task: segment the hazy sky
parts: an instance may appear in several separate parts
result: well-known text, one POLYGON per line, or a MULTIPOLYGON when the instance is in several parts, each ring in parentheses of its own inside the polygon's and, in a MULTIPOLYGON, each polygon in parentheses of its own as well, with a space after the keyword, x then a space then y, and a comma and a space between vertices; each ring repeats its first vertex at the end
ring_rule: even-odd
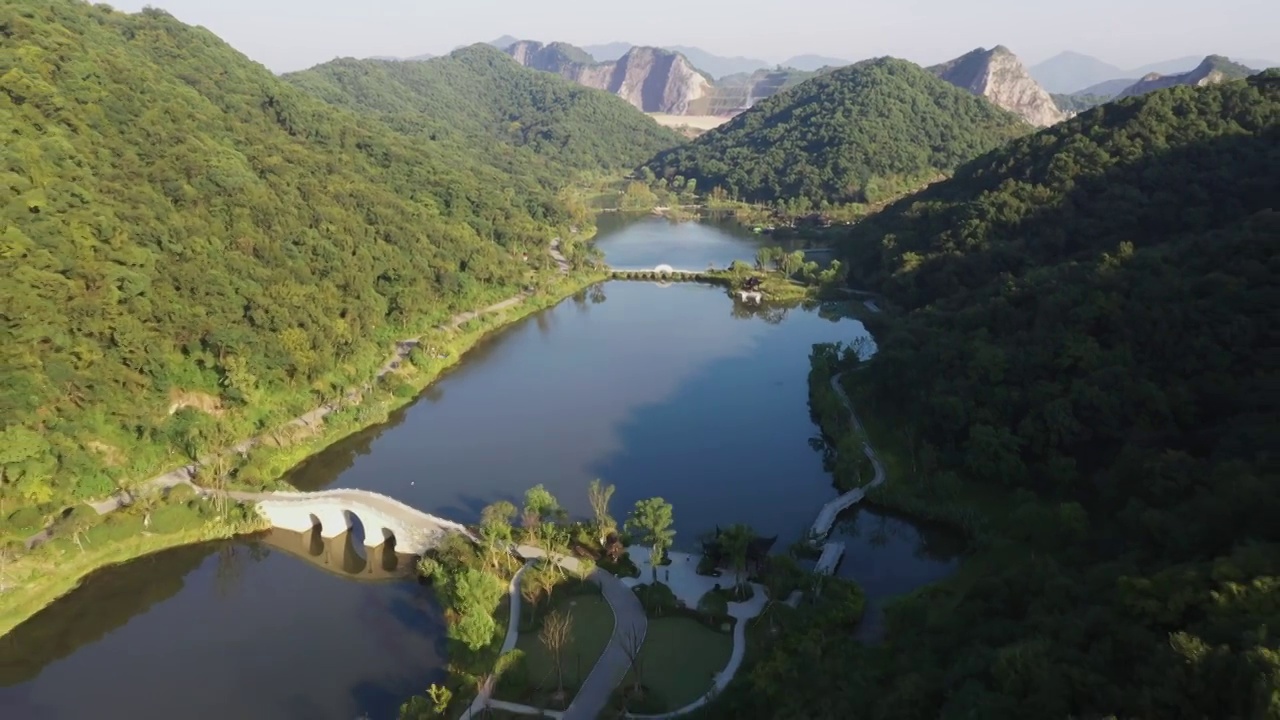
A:
POLYGON ((775 62, 796 54, 815 53, 853 60, 889 54, 927 64, 949 59, 974 48, 1005 44, 1030 64, 1069 48, 1126 68, 1176 57, 1215 53, 1280 61, 1280 0, 944 0, 643 0, 633 3, 599 0, 206 0, 119 0, 111 5, 130 12, 151 4, 166 10, 185 22, 206 26, 242 52, 278 72, 300 69, 341 56, 443 54, 458 45, 490 40, 503 35, 584 45, 620 40, 649 45, 693 45, 720 55, 743 55, 775 62))

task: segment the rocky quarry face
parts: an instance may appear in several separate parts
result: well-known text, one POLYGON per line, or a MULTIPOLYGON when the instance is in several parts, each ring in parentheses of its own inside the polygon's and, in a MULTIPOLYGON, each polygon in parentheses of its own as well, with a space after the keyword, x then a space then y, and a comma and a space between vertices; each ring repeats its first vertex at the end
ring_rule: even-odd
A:
POLYGON ((1017 57, 1002 45, 990 50, 980 48, 947 63, 929 68, 935 75, 956 86, 983 97, 995 104, 1020 116, 1032 125, 1046 127, 1066 119, 1068 115, 1060 110, 1049 94, 1032 77, 1017 57))
POLYGON ((1140 95, 1178 85, 1205 86, 1252 75, 1252 70, 1220 56, 1209 56, 1198 66, 1189 72, 1170 75, 1161 75, 1157 73, 1148 74, 1119 94, 1116 99, 1140 95))
POLYGON ((579 84, 616 94, 644 112, 675 114, 695 114, 711 93, 711 82, 678 53, 651 47, 634 47, 615 62, 583 62, 554 44, 548 46, 524 40, 509 47, 506 52, 523 65, 543 71, 556 73, 579 84))

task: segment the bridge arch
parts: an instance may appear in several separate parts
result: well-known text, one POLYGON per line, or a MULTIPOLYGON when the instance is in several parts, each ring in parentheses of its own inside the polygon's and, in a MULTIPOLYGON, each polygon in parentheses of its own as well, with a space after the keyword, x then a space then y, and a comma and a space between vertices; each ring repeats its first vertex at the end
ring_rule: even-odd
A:
POLYGON ((301 532, 309 531, 319 525, 321 538, 330 539, 348 532, 357 521, 365 531, 364 546, 371 549, 387 545, 402 554, 419 555, 438 544, 446 533, 460 533, 476 542, 475 537, 465 526, 418 510, 387 496, 365 490, 329 490, 309 493, 287 492, 263 493, 228 493, 237 499, 256 502, 261 513, 275 527, 301 532))

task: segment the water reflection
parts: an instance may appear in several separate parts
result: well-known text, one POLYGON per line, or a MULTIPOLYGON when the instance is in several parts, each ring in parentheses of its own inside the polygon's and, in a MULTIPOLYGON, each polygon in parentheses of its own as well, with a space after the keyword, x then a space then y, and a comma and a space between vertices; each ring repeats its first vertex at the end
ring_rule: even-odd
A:
POLYGON ((831 540, 846 543, 846 553, 837 571, 838 576, 856 581, 867 595, 867 611, 856 635, 866 641, 877 641, 884 633, 884 605, 891 599, 947 577, 955 571, 965 550, 964 538, 949 530, 931 523, 920 523, 887 510, 862 506, 842 513, 831 535, 831 540))
POLYGON ((375 548, 365 548, 362 533, 352 531, 333 538, 323 538, 319 526, 303 534, 275 529, 263 536, 263 543, 326 571, 359 580, 374 581, 404 579, 411 576, 414 565, 414 556, 396 553, 393 542, 387 542, 375 548))
MULTIPOLYGON (((621 516, 640 498, 662 495, 675 506, 677 546, 694 545, 700 531, 742 521, 786 544, 805 533, 820 505, 832 497, 831 478, 805 440, 814 432, 807 401, 808 355, 813 344, 866 337, 859 322, 840 318, 837 305, 740 306, 721 288, 681 283, 665 289, 642 283, 607 283, 486 338, 415 403, 393 414, 386 424, 346 438, 293 469, 288 479, 301 490, 343 485, 380 491, 426 511, 469 523, 495 499, 518 500, 528 486, 544 483, 574 515, 587 516, 586 486, 597 476, 617 485, 613 511, 621 516)), ((365 549, 358 528, 337 538, 279 532, 241 542, 204 544, 170 551, 102 572, 0 641, 0 717, 33 720, 103 716, 210 719, 393 717, 400 701, 443 676, 445 642, 440 610, 430 592, 397 577, 412 566, 391 547, 365 549)), ((854 522, 835 531, 849 534, 849 554, 839 572, 857 578, 875 599, 906 591, 943 574, 945 561, 901 549, 914 542, 893 529, 854 522)), ((600 245, 656 253, 643 234, 665 228, 675 234, 667 241, 698 267, 752 257, 757 241, 697 223, 671 227, 661 220, 603 235, 600 245)))
POLYGON ((623 513, 638 499, 660 494, 676 505, 678 544, 719 523, 748 522, 787 541, 799 537, 830 493, 830 478, 805 443, 812 431, 807 402, 808 356, 812 345, 866 335, 859 322, 841 317, 839 303, 741 305, 721 288, 684 282, 663 290, 644 283, 608 282, 543 313, 550 337, 534 323, 520 323, 484 344, 481 357, 469 357, 435 385, 446 401, 414 403, 385 425, 347 438, 298 467, 288 478, 298 488, 357 487, 385 493, 421 509, 464 522, 475 521, 484 505, 499 499, 517 500, 532 485, 543 482, 573 513, 587 515, 586 485, 597 476, 617 485, 616 510, 623 513))
POLYGON ((272 532, 252 538, 176 548, 93 574, 80 587, 0 639, 0 717, 30 720, 95 717, 282 718, 350 720, 367 711, 374 717, 393 717, 400 701, 443 675, 445 641, 440 611, 429 591, 404 578, 413 562, 388 547, 372 549, 366 559, 353 532, 326 541, 317 533, 272 532))
POLYGON ((735 260, 752 261, 757 249, 767 243, 767 239, 730 222, 678 222, 655 216, 638 217, 620 213, 605 213, 598 218, 595 244, 604 254, 610 266, 620 269, 651 269, 660 264, 668 264, 679 269, 702 270, 710 266, 725 267, 735 260))

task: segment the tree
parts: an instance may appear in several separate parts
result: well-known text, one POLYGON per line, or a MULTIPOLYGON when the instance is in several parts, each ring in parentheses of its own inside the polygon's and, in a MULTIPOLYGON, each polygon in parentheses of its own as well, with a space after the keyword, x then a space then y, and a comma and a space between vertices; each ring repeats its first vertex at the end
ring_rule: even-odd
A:
POLYGON ((644 639, 637 627, 632 624, 622 633, 620 646, 628 661, 628 671, 633 680, 633 692, 637 694, 641 692, 643 685, 643 669, 640 660, 640 654, 644 639))
POLYGON ((532 607, 527 616, 532 626, 536 618, 539 606, 543 596, 548 596, 560 580, 560 572, 554 563, 543 560, 525 569, 521 576, 520 591, 523 598, 531 603, 532 607))
POLYGON ((734 524, 721 531, 719 538, 722 547, 729 558, 735 574, 735 592, 739 592, 743 581, 743 574, 746 568, 748 549, 751 541, 755 536, 755 532, 748 526, 744 524, 734 524))
POLYGON ((590 484, 588 490, 589 499, 595 518, 597 533, 601 546, 603 547, 610 533, 616 529, 616 523, 609 513, 609 504, 615 489, 615 485, 605 485, 598 479, 594 479, 590 484))
POLYGON ((561 613, 557 611, 551 611, 544 620, 539 635, 540 640, 551 655, 557 676, 558 688, 558 693, 563 694, 565 690, 563 674, 563 651, 572 638, 573 619, 571 613, 561 613))
POLYGON ((480 536, 489 554, 489 564, 496 570, 500 559, 506 551, 513 538, 511 522, 517 511, 514 505, 507 501, 499 501, 485 507, 481 512, 480 536))
POLYGON ((485 571, 469 568, 462 571, 441 587, 442 593, 446 595, 447 605, 456 610, 459 619, 450 628, 451 634, 473 650, 477 650, 488 644, 492 638, 496 627, 492 614, 506 589, 501 580, 485 571))
POLYGON ((564 513, 555 497, 541 483, 526 491, 525 495, 524 510, 526 516, 531 515, 536 518, 537 522, 554 521, 562 518, 564 513))
POLYGON ((401 706, 399 713, 399 720, 427 720, 431 718, 444 716, 448 710, 448 706, 452 702, 453 694, 447 687, 433 683, 424 695, 417 695, 412 697, 401 706))
POLYGON ((640 537, 643 543, 650 545, 651 549, 650 559, 653 573, 653 580, 657 582, 657 568, 663 558, 665 549, 671 546, 676 533, 670 528, 673 523, 673 507, 660 497, 656 497, 638 501, 626 524, 628 530, 640 537))
POLYGON ((796 250, 790 253, 782 253, 779 247, 779 256, 777 261, 780 270, 789 277, 800 271, 805 266, 805 253, 801 250, 796 250))

